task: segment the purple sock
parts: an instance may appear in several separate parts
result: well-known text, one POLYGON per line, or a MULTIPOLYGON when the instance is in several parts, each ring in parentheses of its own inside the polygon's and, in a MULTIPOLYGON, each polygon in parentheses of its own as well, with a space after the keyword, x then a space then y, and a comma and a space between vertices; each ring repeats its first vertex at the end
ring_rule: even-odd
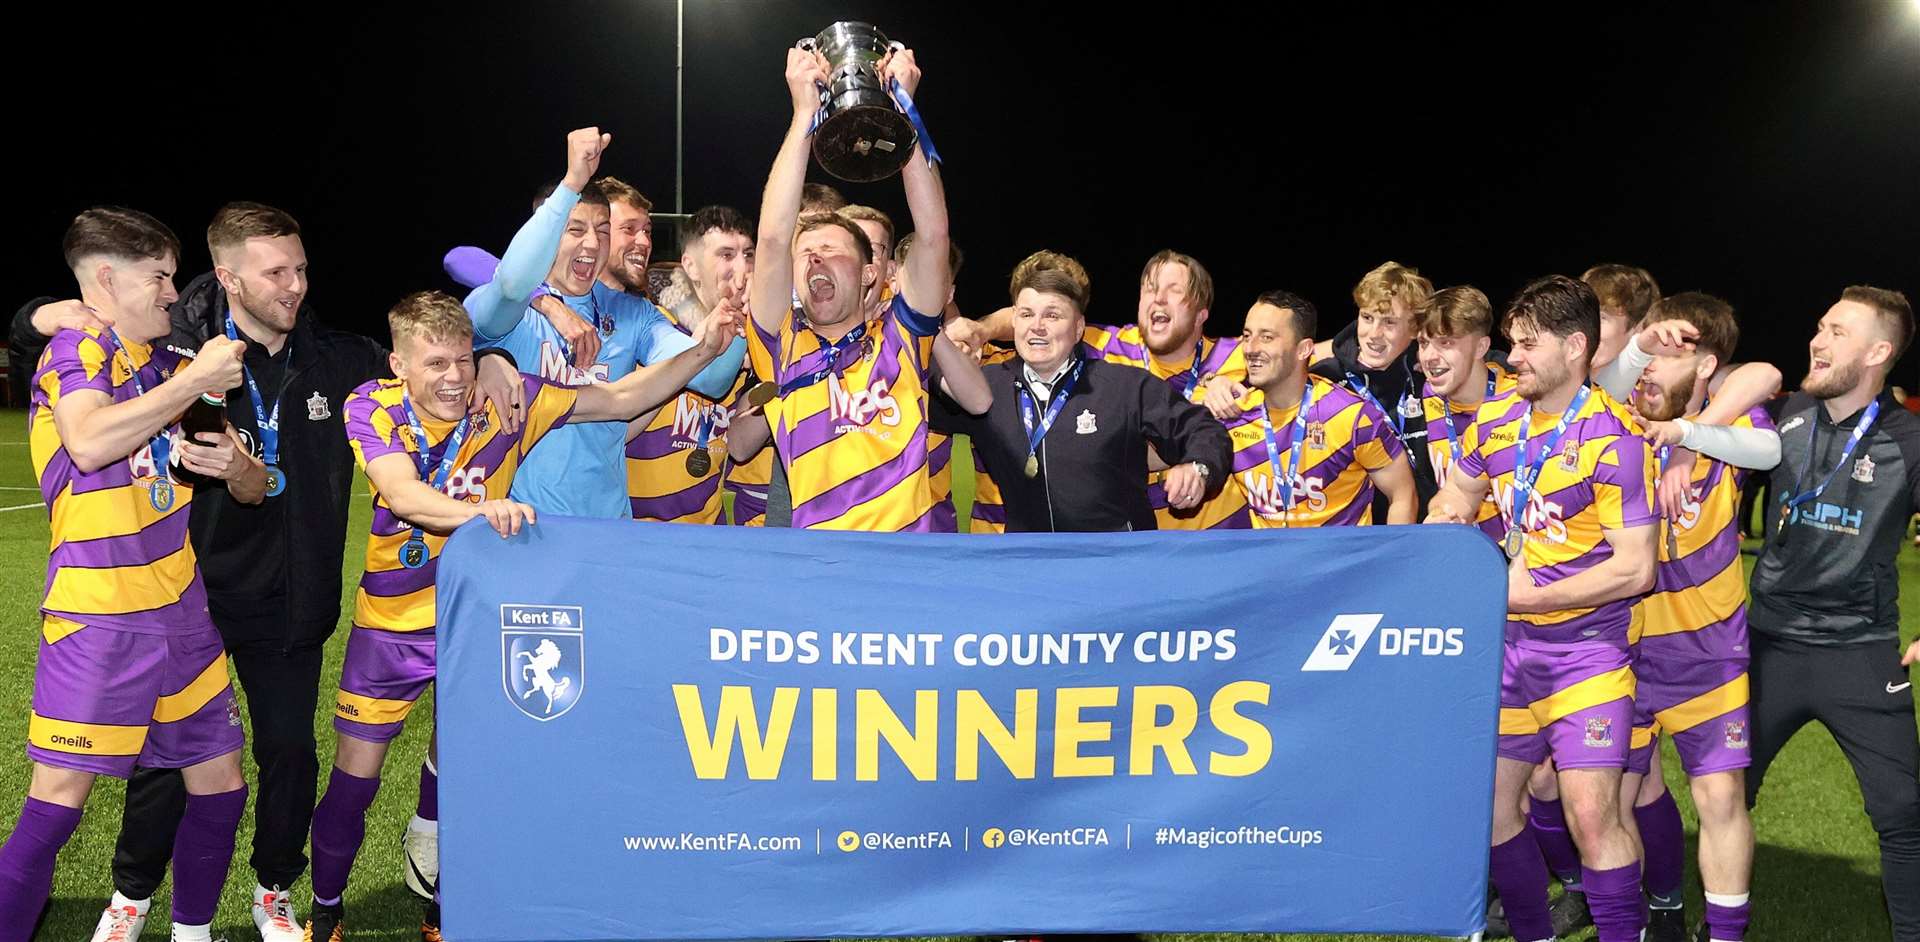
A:
POLYGON ((1634 812, 1644 847, 1644 885, 1650 895, 1678 904, 1684 876, 1685 843, 1681 817, 1671 793, 1663 790, 1658 799, 1648 805, 1635 807, 1634 812))
POLYGON ((51 891, 57 854, 71 837, 81 819, 82 811, 28 797, 14 830, 0 849, 0 942, 27 942, 51 891))
POLYGON ((1709 901, 1706 905, 1705 921, 1710 939, 1728 942, 1743 942, 1749 922, 1751 902, 1743 902, 1736 906, 1724 906, 1709 901))
POLYGON ((424 761, 420 770, 419 795, 416 815, 425 820, 438 821, 437 789, 437 773, 424 761))
POLYGON ((173 871, 172 921, 180 924, 198 926, 211 924, 233 857, 237 828, 244 813, 248 792, 244 784, 239 789, 212 795, 187 795, 183 816, 177 828, 172 861, 173 871))
POLYGON ((352 865, 365 836, 365 816, 380 786, 380 779, 355 777, 336 768, 332 770, 326 794, 315 808, 311 832, 312 886, 315 899, 337 901, 344 892, 352 865))
POLYGON ((1583 889, 1597 929, 1598 942, 1638 942, 1646 921, 1646 914, 1641 895, 1641 866, 1636 862, 1626 866, 1607 870, 1583 869, 1583 889))
POLYGON ((1546 867, 1531 829, 1523 827, 1521 832, 1506 842, 1493 846, 1490 852, 1490 876, 1499 895, 1514 939, 1524 942, 1550 938, 1554 936, 1548 905, 1548 876, 1546 867))
POLYGON ((1531 796, 1528 818, 1549 871, 1564 885, 1575 888, 1579 887, 1581 869, 1579 855, 1569 833, 1562 804, 1559 800, 1545 800, 1531 796))

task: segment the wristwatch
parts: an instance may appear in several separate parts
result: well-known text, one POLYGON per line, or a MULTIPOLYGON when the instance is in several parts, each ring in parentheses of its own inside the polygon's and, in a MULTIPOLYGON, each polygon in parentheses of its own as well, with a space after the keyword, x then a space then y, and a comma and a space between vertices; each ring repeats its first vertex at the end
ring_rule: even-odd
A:
POLYGON ((1202 462, 1194 461, 1189 463, 1194 467, 1196 472, 1203 482, 1210 481, 1210 468, 1202 462))

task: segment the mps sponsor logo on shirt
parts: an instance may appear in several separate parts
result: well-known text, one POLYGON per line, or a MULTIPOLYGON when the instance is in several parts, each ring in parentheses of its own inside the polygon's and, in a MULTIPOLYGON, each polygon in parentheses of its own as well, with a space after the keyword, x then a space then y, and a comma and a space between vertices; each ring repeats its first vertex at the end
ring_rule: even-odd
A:
POLYGON ((523 604, 502 604, 501 611, 502 690, 510 703, 525 716, 544 722, 560 718, 577 705, 584 691, 584 654, 583 609, 579 606, 523 604))
POLYGON ((1370 641, 1377 637, 1376 653, 1381 656, 1433 656, 1456 657, 1464 654, 1464 629, 1460 627, 1392 626, 1381 627, 1384 614, 1341 614, 1332 619, 1301 668, 1302 672, 1347 671, 1367 648, 1370 641))

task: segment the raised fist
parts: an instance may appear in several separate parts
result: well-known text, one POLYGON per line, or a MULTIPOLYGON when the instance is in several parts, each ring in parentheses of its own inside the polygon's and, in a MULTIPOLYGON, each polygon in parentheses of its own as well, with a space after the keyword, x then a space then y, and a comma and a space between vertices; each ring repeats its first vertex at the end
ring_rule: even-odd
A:
POLYGON ((578 193, 591 181, 598 168, 600 160, 611 141, 611 133, 602 133, 597 126, 573 130, 567 137, 567 170, 562 182, 569 189, 578 193))

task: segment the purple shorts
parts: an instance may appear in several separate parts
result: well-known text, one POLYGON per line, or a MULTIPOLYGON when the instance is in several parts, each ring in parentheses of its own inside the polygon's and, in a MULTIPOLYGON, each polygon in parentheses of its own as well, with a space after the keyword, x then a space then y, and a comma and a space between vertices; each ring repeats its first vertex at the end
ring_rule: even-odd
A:
POLYGON ((238 750, 244 746, 241 714, 230 683, 223 641, 210 622, 203 629, 181 634, 147 634, 79 624, 62 618, 46 617, 43 621, 29 727, 28 758, 52 767, 127 778, 136 765, 151 768, 186 768, 238 750))
POLYGON ((1751 764, 1749 698, 1746 658, 1704 659, 1667 656, 1643 642, 1636 654, 1634 665, 1636 680, 1633 747, 1627 765, 1628 772, 1648 774, 1662 732, 1671 737, 1686 773, 1692 777, 1746 768, 1751 764))
POLYGON ((388 743, 398 736, 412 707, 435 677, 435 645, 433 632, 421 632, 418 639, 355 626, 349 636, 336 703, 335 728, 338 733, 374 743, 388 743))
POLYGON ((1615 644, 1601 641, 1549 642, 1522 639, 1508 642, 1504 650, 1498 756, 1536 765, 1551 757, 1559 769, 1622 768, 1626 763, 1631 733, 1634 680, 1628 651, 1615 644))
POLYGON ((734 496, 732 515, 734 525, 753 526, 764 526, 767 507, 765 486, 760 486, 756 492, 750 492, 746 488, 729 483, 725 486, 734 496))

